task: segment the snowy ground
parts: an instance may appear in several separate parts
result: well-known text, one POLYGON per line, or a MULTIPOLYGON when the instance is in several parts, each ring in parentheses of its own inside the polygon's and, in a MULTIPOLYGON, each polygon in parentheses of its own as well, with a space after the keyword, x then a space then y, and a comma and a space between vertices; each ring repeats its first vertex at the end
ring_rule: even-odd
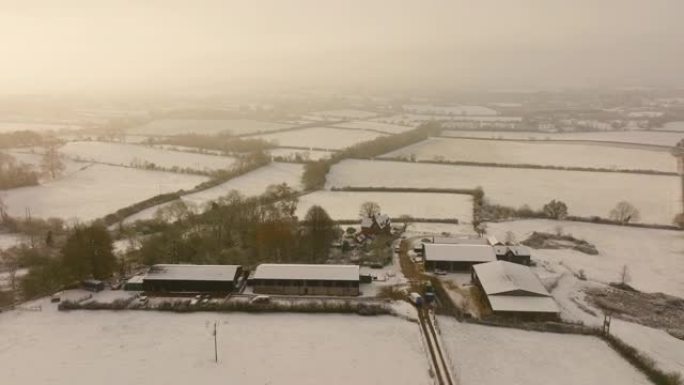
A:
POLYGON ((0 124, 0 133, 6 133, 20 131, 24 131, 28 130, 38 132, 46 132, 68 130, 76 130, 82 128, 71 124, 63 123, 64 124, 56 123, 44 123, 22 122, 8 122, 2 121, 0 124))
POLYGON ((646 377, 634 368, 603 341, 595 337, 535 332, 462 323, 447 317, 438 317, 438 325, 457 380, 460 385, 497 385, 501 384, 520 385, 557 385, 650 384, 646 377))
POLYGON ((677 172, 677 165, 671 154, 667 151, 662 151, 601 145, 587 144, 536 142, 517 142, 493 140, 430 138, 426 140, 383 155, 384 158, 407 158, 414 155, 417 160, 437 160, 508 164, 616 169, 649 170, 671 172, 677 172))
POLYGON ((138 164, 152 163, 159 167, 168 168, 185 168, 208 171, 231 168, 234 164, 236 159, 229 157, 219 156, 167 150, 132 144, 125 144, 102 142, 68 142, 59 150, 63 155, 75 159, 127 166, 138 164))
POLYGON ((290 126, 278 123, 239 119, 215 120, 170 119, 162 119, 153 121, 144 125, 129 130, 127 134, 134 135, 161 136, 170 136, 186 134, 212 135, 219 134, 223 134, 240 135, 274 131, 287 128, 290 126))
MULTIPOLYGON (((201 208, 210 202, 226 195, 232 191, 237 191, 246 196, 259 195, 263 193, 269 185, 286 183, 289 186, 298 190, 301 189, 301 176, 303 172, 303 165, 299 164, 279 163, 273 162, 268 165, 260 168, 238 177, 232 179, 222 184, 203 191, 183 196, 182 199, 190 205, 201 208)), ((149 208, 127 218, 124 222, 129 223, 137 220, 152 219, 159 208, 168 204, 164 204, 149 208)))
POLYGON ((348 109, 339 109, 337 110, 329 110, 313 112, 306 116, 303 117, 306 119, 321 120, 335 120, 358 119, 365 119, 373 117, 378 114, 362 110, 348 109))
POLYGON ((162 193, 174 192, 181 189, 190 189, 208 179, 206 177, 101 165, 93 165, 81 164, 82 169, 55 180, 40 185, 7 190, 2 193, 2 198, 7 206, 9 215, 23 217, 26 213, 26 209, 30 209, 32 217, 58 217, 69 220, 76 218, 81 221, 87 221, 101 217, 129 205, 162 193))
POLYGON ((476 116, 454 115, 415 114, 411 113, 407 113, 403 114, 400 114, 375 118, 373 121, 395 124, 406 124, 415 125, 431 121, 464 121, 490 123, 514 123, 521 122, 523 118, 516 116, 476 116))
POLYGON ((337 187, 398 187, 435 188, 474 188, 480 185, 484 190, 485 196, 493 202, 518 208, 526 203, 536 210, 553 199, 558 199, 567 203, 571 215, 607 217, 618 201, 624 200, 632 203, 641 213, 642 222, 649 223, 671 224, 673 217, 682 210, 680 200, 681 188, 679 178, 674 176, 645 175, 605 172, 588 172, 444 165, 384 161, 345 160, 333 166, 327 177, 326 188, 337 187))
POLYGON ((329 158, 334 153, 329 151, 309 150, 300 149, 284 148, 276 148, 268 151, 272 157, 282 157, 294 160, 298 156, 303 159, 313 160, 317 160, 329 158))
POLYGON ((590 255, 572 250, 533 250, 532 258, 555 263, 561 263, 574 271, 584 270, 589 279, 605 283, 619 281, 622 266, 627 265, 631 278, 630 285, 644 292, 660 292, 684 298, 684 259, 684 232, 667 230, 646 229, 563 221, 539 220, 521 220, 488 224, 488 233, 504 239, 509 231, 513 233, 518 241, 524 240, 534 231, 554 233, 559 225, 564 234, 569 234, 594 244, 599 251, 599 255, 590 255))
POLYGON ((289 147, 295 147, 332 150, 340 150, 351 146, 358 143, 372 140, 383 135, 378 132, 343 129, 338 129, 326 127, 314 127, 277 133, 261 135, 253 137, 275 143, 280 146, 289 147))
POLYGON ((404 111, 422 114, 451 115, 462 116, 462 115, 471 116, 493 116, 498 115, 497 111, 487 107, 481 106, 460 105, 452 106, 445 106, 425 104, 413 104, 409 105, 403 105, 402 107, 404 111))
POLYGON ((441 135, 456 137, 497 139, 508 139, 535 140, 539 141, 546 140, 598 141, 605 142, 614 142, 651 145, 666 146, 674 146, 680 140, 684 138, 684 132, 680 133, 649 131, 619 131, 568 133, 519 132, 497 131, 468 131, 444 130, 441 135))
POLYGON ((162 385, 195 383, 202 384, 343 384, 404 384, 409 385, 432 384, 428 371, 428 364, 417 324, 393 316, 363 317, 351 315, 336 315, 213 313, 174 314, 149 311, 90 311, 56 312, 53 305, 45 304, 43 312, 17 311, 0 314, 0 375, 7 384, 57 385, 64 384, 139 384, 162 385), (214 322, 218 322, 218 363, 214 363, 214 339, 212 335, 214 322))
POLYGON ((324 208, 334 220, 355 219, 359 218, 359 209, 362 204, 369 201, 378 203, 383 213, 395 218, 405 215, 417 218, 440 219, 457 219, 464 224, 472 222, 473 207, 471 195, 427 193, 360 192, 348 192, 318 191, 300 197, 296 215, 303 219, 308 209, 315 204, 324 208))
POLYGON ((28 239, 25 235, 17 233, 0 233, 0 250, 4 250, 28 241, 28 239))
POLYGON ((373 130, 385 132, 391 134, 396 134, 411 130, 416 127, 413 125, 403 125, 391 124, 373 121, 352 121, 334 125, 333 127, 349 128, 353 129, 366 130, 373 130))
MULTIPOLYGON (((660 129, 665 130, 680 131, 684 132, 684 121, 677 121, 673 122, 668 122, 660 129)), ((657 131, 660 128, 656 128, 657 131)))
POLYGON ((426 234, 427 235, 446 235, 450 236, 475 235, 474 229, 471 224, 456 224, 442 223, 410 222, 405 233, 407 237, 426 234))

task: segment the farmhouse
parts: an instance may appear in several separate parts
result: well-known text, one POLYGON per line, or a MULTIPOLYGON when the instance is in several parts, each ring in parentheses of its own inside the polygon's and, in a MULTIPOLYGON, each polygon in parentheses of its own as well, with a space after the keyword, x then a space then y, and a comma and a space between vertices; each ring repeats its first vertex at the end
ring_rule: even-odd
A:
POLYGON ((497 260, 501 260, 525 265, 529 265, 531 258, 531 252, 528 247, 519 245, 509 246, 498 245, 493 247, 497 258, 497 260))
POLYGON ((294 264, 262 264, 257 267, 254 275, 251 280, 255 293, 264 294, 309 295, 354 296, 359 295, 359 266, 355 265, 294 264))
POLYGON ((391 221, 389 216, 381 214, 376 214, 371 217, 363 217, 361 220, 361 233, 365 235, 390 234, 391 232, 391 221))
POLYGON ((486 301, 494 315, 504 315, 525 318, 556 319, 559 314, 559 308, 539 279, 529 267, 505 261, 496 261, 488 263, 474 265, 472 271, 472 280, 484 292, 486 301))
POLYGON ((178 264, 159 264, 151 267, 150 271, 144 276, 142 286, 145 292, 230 292, 234 290, 238 279, 242 272, 241 266, 233 265, 200 265, 178 264))
POLYGON ((425 269, 433 271, 437 269, 449 271, 464 270, 469 270, 473 265, 488 262, 496 261, 496 256, 491 246, 479 244, 435 244, 425 243, 423 246, 423 254, 425 262, 425 269))

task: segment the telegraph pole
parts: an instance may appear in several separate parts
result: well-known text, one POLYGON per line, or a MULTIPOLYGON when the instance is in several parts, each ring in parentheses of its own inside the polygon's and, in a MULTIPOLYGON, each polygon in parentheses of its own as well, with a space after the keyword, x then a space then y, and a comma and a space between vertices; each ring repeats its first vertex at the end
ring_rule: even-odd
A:
POLYGON ((218 359, 217 342, 217 323, 215 320, 214 327, 214 333, 213 331, 214 338, 215 356, 215 362, 218 363, 218 359))

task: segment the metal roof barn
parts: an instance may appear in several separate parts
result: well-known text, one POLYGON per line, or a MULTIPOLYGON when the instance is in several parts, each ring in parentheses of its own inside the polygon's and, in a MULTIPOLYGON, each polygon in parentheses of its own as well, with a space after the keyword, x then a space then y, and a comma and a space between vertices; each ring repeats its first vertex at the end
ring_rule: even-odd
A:
POLYGON ((473 279, 483 290, 494 313, 555 315, 559 314, 559 308, 538 277, 531 269, 525 266, 505 261, 497 261, 473 266, 473 279))
POLYGON ((321 280, 344 281, 359 281, 359 265, 335 265, 313 264, 260 264, 256 269, 253 279, 307 280, 321 280))
POLYGON ((150 271, 146 274, 143 280, 143 287, 145 291, 164 292, 221 292, 232 291, 234 288, 234 283, 242 270, 241 266, 235 265, 200 265, 178 264, 159 264, 151 267, 150 271))
POLYGON ((459 244, 434 244, 424 243, 424 256, 426 261, 468 262, 485 262, 496 261, 496 256, 491 246, 487 245, 459 244))

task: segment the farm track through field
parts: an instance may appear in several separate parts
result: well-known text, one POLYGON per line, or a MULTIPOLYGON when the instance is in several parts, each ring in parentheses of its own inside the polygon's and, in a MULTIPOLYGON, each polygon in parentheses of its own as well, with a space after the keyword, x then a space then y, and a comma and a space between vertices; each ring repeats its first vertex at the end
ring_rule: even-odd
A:
POLYGON ((435 374, 440 385, 456 385, 452 377, 449 367, 449 363, 444 354, 439 341, 439 337, 429 313, 429 310, 423 309, 418 309, 419 321, 421 326, 421 330, 425 337, 432 362, 435 369, 435 374))

